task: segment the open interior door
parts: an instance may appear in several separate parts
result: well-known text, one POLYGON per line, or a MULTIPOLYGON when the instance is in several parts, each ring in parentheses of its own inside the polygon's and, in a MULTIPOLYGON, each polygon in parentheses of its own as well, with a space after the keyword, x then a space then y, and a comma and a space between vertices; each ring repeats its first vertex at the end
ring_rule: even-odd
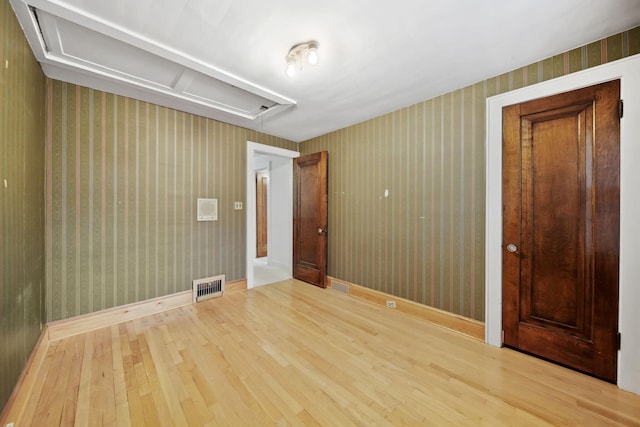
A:
POLYGON ((328 153, 323 151, 294 159, 293 208, 293 274, 294 278, 325 288, 326 284, 328 207, 327 190, 328 153))

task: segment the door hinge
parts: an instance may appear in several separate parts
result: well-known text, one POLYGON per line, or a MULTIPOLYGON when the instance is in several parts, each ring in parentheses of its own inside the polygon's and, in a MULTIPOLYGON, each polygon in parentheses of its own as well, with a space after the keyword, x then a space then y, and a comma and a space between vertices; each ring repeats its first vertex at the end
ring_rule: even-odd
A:
POLYGON ((623 116, 623 99, 619 100, 619 118, 620 120, 623 116))
POLYGON ((616 336, 616 342, 618 351, 619 350, 621 350, 621 334, 619 331, 616 336))

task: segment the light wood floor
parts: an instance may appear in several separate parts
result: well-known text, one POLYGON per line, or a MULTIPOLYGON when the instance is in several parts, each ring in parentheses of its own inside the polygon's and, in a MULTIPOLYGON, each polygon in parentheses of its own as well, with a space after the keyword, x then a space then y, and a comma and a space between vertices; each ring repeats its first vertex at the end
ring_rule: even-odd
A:
POLYGON ((207 425, 249 426, 268 425, 342 426, 505 425, 640 425, 640 396, 621 391, 615 386, 507 349, 499 349, 398 312, 350 297, 332 289, 323 290, 300 282, 286 281, 117 325, 51 343, 41 374, 42 382, 20 420, 14 420, 17 426, 91 425, 146 426, 207 425))

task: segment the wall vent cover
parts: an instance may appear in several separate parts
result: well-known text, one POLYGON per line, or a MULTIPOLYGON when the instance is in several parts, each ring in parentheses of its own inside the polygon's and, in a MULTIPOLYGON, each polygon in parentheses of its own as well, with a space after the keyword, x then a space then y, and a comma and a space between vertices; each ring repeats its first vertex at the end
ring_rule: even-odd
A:
POLYGON ((331 288, 335 290, 339 291, 348 295, 349 293, 349 286, 345 284, 335 280, 331 280, 331 288))
POLYGON ((193 280, 193 304, 213 298, 223 296, 225 284, 225 274, 211 277, 193 280))
POLYGON ((217 199, 211 199, 197 198, 197 221, 216 221, 218 214, 218 206, 217 199))

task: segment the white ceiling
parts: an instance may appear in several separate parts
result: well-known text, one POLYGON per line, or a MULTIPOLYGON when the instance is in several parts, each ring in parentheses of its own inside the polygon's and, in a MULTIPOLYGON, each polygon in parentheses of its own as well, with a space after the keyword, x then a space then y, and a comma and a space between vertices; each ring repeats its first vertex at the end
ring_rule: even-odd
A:
POLYGON ((10 0, 36 55, 50 77, 126 95, 257 130, 299 142, 411 105, 639 25, 640 21, 640 0, 392 0, 324 0, 318 3, 301 0, 10 0), (319 42, 320 64, 307 66, 292 79, 285 74, 285 58, 292 45, 313 39, 319 42), (253 111, 251 105, 237 109, 225 107, 225 91, 216 92, 222 86, 238 93, 243 103, 251 101, 270 107, 267 111, 253 111), (35 21, 32 10, 36 8, 39 24, 35 21))

